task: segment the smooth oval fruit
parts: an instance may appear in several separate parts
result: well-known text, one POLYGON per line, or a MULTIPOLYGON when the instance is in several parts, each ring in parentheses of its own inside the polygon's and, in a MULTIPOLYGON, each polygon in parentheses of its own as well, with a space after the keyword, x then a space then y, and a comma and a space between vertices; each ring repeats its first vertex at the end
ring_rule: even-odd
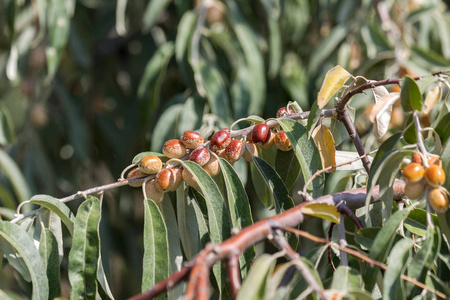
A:
POLYGON ((439 188, 436 188, 429 191, 428 196, 428 200, 432 208, 438 213, 444 213, 448 210, 449 204, 448 198, 444 191, 439 188))
POLYGON ((199 187, 198 183, 196 179, 192 174, 190 171, 185 168, 184 168, 182 172, 182 177, 185 182, 190 186, 196 189, 199 189, 199 187))
POLYGON ((145 192, 147 199, 150 199, 156 202, 156 203, 160 203, 163 201, 164 197, 164 192, 160 190, 158 190, 155 183, 155 179, 153 179, 145 183, 145 192))
POLYGON ((238 160, 243 156, 244 152, 243 142, 240 140, 232 140, 228 146, 225 150, 224 158, 229 162, 232 164, 238 160))
POLYGON ((443 170, 440 166, 434 164, 430 166, 425 170, 425 174, 424 176, 427 183, 432 187, 436 188, 443 184, 445 181, 445 174, 443 170))
MULTIPOLYGON (((142 172, 141 172, 139 168, 134 168, 134 169, 130 171, 127 175, 127 180, 138 178, 142 178, 147 176, 149 175, 142 172)), ((138 187, 142 186, 143 182, 144 181, 140 181, 136 182, 130 183, 128 184, 132 187, 138 187)))
POLYGON ((223 129, 221 130, 216 132, 212 137, 210 141, 210 148, 213 152, 217 152, 218 150, 225 149, 230 143, 231 142, 231 138, 229 132, 223 129))
POLYGON ((423 180, 419 180, 421 181, 413 182, 410 181, 406 182, 406 183, 404 192, 406 197, 407 197, 412 200, 420 198, 424 193, 426 188, 426 185, 423 180))
POLYGON ((211 155, 210 159, 203 167, 204 170, 212 177, 217 176, 220 172, 220 168, 219 161, 215 155, 211 155))
POLYGON ((294 113, 295 112, 291 109, 286 107, 284 107, 280 108, 277 112, 276 117, 278 118, 282 117, 287 116, 294 113))
POLYGON ((244 151, 243 158, 248 162, 253 162, 253 156, 259 157, 257 156, 259 155, 257 146, 252 142, 250 141, 246 141, 246 146, 244 151))
POLYGON ((280 131, 275 135, 274 140, 276 147, 282 151, 289 151, 292 149, 292 145, 284 130, 280 131))
POLYGON ((203 137, 198 133, 194 131, 185 131, 181 138, 181 142, 189 149, 194 149, 203 146, 203 137))
POLYGON ((424 168, 420 164, 416 163, 411 163, 404 168, 402 172, 402 176, 411 182, 416 182, 422 180, 423 177, 425 172, 424 168))
POLYGON ((162 151, 164 155, 170 158, 181 158, 185 156, 186 154, 186 147, 180 140, 176 139, 173 139, 166 141, 163 146, 162 151))
POLYGON ((175 182, 174 174, 173 173, 171 169, 165 168, 156 173, 155 182, 156 188, 164 192, 170 190, 173 186, 175 182))
POLYGON ((195 162, 201 166, 204 166, 210 159, 210 155, 209 151, 205 148, 201 147, 203 148, 197 148, 193 150, 189 156, 189 160, 195 162))
POLYGON ((256 144, 257 146, 261 146, 269 142, 269 140, 271 136, 271 131, 267 124, 262 123, 258 123, 260 124, 257 124, 253 127, 252 132, 251 138, 252 142, 256 144))
POLYGON ((263 149, 269 149, 274 145, 274 141, 275 135, 271 130, 270 132, 270 136, 268 142, 267 142, 264 144, 260 146, 263 149))
POLYGON ((162 166, 162 162, 160 158, 154 155, 147 155, 142 158, 138 164, 138 166, 141 172, 148 174, 155 174, 159 172, 161 170, 162 166))

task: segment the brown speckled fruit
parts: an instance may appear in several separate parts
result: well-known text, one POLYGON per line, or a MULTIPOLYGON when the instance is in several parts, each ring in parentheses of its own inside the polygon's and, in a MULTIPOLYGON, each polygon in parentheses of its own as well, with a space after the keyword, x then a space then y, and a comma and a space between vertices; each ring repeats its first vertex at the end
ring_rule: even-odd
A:
POLYGON ((159 172, 160 169, 161 171, 162 166, 162 162, 160 158, 154 155, 147 155, 142 158, 138 164, 138 166, 141 172, 148 174, 155 174, 159 172))
POLYGON ((217 152, 218 150, 225 149, 229 144, 231 142, 231 138, 229 132, 226 130, 222 129, 222 130, 216 132, 212 137, 210 141, 210 148, 213 152, 217 152))
POLYGON ((181 142, 189 149, 194 149, 203 146, 203 141, 204 143, 203 137, 198 133, 194 131, 185 131, 181 138, 181 142))
MULTIPOLYGON (((130 171, 127 175, 127 178, 128 180, 138 178, 142 178, 148 176, 148 174, 146 174, 140 171, 139 168, 134 168, 134 169, 130 171)), ((138 187, 142 186, 143 182, 144 181, 137 181, 139 182, 130 183, 128 184, 132 187, 138 187)))
POLYGON ((283 131, 279 131, 275 136, 274 140, 276 147, 282 151, 289 151, 292 149, 292 145, 290 141, 285 132, 285 131, 281 130, 283 131))
POLYGON ((264 144, 260 146, 263 150, 269 149, 274 145, 274 141, 275 135, 271 130, 270 132, 270 136, 268 142, 267 142, 264 144))
POLYGON ((244 151, 243 142, 239 140, 232 140, 228 146, 225 150, 225 153, 224 158, 229 162, 232 164, 240 159, 244 153, 244 151))
POLYGON ((434 164, 430 166, 425 170, 425 174, 424 176, 427 183, 432 187, 436 188, 443 184, 445 181, 445 174, 443 170, 440 166, 434 164))
POLYGON ((411 182, 416 182, 422 180, 422 179, 424 175, 425 171, 421 165, 417 163, 411 163, 405 167, 402 172, 402 176, 411 182))
POLYGON ((155 184, 156 188, 164 192, 169 191, 173 186, 175 182, 174 174, 173 173, 171 169, 165 168, 164 168, 157 173, 155 179, 155 184))
POLYGON ((210 159, 203 167, 204 170, 212 177, 217 176, 220 172, 220 168, 219 161, 215 155, 211 155, 210 159))
POLYGON ((436 188, 429 191, 428 196, 428 200, 432 208, 438 213, 444 213, 448 210, 449 204, 448 198, 444 191, 439 188, 436 188))
POLYGON ((160 190, 158 190, 155 183, 155 179, 152 179, 145 184, 145 191, 147 198, 147 199, 151 199, 157 203, 161 203, 163 201, 164 197, 164 192, 160 190))
POLYGON ((162 149, 164 155, 170 158, 181 158, 185 156, 186 154, 186 148, 185 146, 180 140, 176 139, 172 139, 165 142, 162 149))
POLYGON ((252 142, 250 141, 246 141, 246 145, 243 157, 247 162, 253 162, 253 158, 252 155, 258 157, 258 155, 259 155, 257 146, 252 142), (250 153, 249 151, 250 149, 250 153))
POLYGON ((180 186, 183 181, 182 174, 182 169, 178 168, 172 168, 171 170, 173 174, 174 178, 174 183, 172 187, 167 191, 173 191, 177 190, 179 186, 180 186))
POLYGON ((417 153, 413 153, 412 158, 412 162, 415 163, 422 164, 422 158, 420 154, 416 152, 417 153))
POLYGON ((253 127, 252 132, 251 138, 252 142, 259 146, 266 144, 269 140, 271 136, 271 131, 267 124, 262 123, 258 123, 260 124, 257 124, 253 127))
POLYGON ((405 186, 405 190, 404 192, 406 197, 407 197, 412 200, 420 198, 424 193, 426 188, 426 185, 423 180, 422 180, 415 182, 407 181, 405 186))
POLYGON ((199 189, 199 185, 196 179, 191 173, 190 171, 185 168, 182 172, 182 177, 185 182, 190 186, 196 189, 199 189))
POLYGON ((197 148, 191 152, 189 156, 189 160, 194 162, 200 165, 200 166, 204 166, 210 159, 210 155, 209 150, 206 150, 208 149, 201 147, 203 148, 197 148))
POLYGON ((284 107, 280 108, 277 112, 276 117, 278 118, 282 117, 287 116, 294 113, 294 111, 292 109, 284 107))

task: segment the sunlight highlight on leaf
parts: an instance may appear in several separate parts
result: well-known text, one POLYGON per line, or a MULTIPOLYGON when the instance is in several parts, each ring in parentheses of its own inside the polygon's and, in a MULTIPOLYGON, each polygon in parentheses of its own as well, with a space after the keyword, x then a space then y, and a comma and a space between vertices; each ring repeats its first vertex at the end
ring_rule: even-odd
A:
MULTIPOLYGON (((316 144, 320 154, 323 168, 326 168, 337 164, 336 163, 335 158, 336 150, 334 146, 334 140, 332 135, 329 129, 324 125, 322 124, 313 131, 312 136, 316 144)), ((336 168, 333 168, 328 172, 332 173, 336 171, 336 168)))
POLYGON ((331 98, 344 84, 346 80, 352 76, 350 73, 340 66, 338 65, 328 71, 323 82, 318 94, 317 103, 320 109, 321 109, 328 103, 331 98))
POLYGON ((335 206, 326 204, 327 203, 308 203, 304 205, 303 205, 300 210, 303 214, 318 217, 332 222, 338 224, 340 223, 340 214, 335 206))

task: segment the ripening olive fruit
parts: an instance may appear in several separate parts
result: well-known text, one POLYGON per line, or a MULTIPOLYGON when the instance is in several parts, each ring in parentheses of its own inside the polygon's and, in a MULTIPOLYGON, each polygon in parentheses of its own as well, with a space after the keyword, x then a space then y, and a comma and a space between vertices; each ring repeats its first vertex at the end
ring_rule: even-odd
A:
POLYGON ((418 199, 424 194, 426 187, 426 185, 423 180, 422 180, 415 182, 407 181, 405 187, 405 191, 404 189, 405 196, 412 200, 414 199, 418 199))
POLYGON ((445 213, 449 207, 449 203, 448 198, 444 191, 439 188, 435 188, 435 189, 430 190, 428 194, 428 200, 432 208, 438 213, 445 213))
POLYGON ((274 141, 278 149, 279 149, 282 151, 289 151, 292 149, 292 145, 284 130, 280 131, 275 135, 274 141))
POLYGON ((163 201, 164 197, 164 192, 156 188, 155 178, 145 183, 145 191, 147 199, 151 199, 157 203, 161 203, 163 201))
POLYGON ((442 164, 441 160, 437 157, 436 157, 433 156, 428 159, 428 163, 430 166, 433 165, 437 165, 442 168, 442 164))
POLYGON ((253 127, 252 132, 251 138, 252 142, 256 144, 257 146, 261 146, 269 142, 269 140, 271 136, 271 130, 270 130, 269 126, 264 123, 261 123, 257 124, 253 127))
POLYGON ((185 156, 186 154, 186 147, 180 140, 176 139, 172 139, 165 142, 162 149, 164 155, 170 158, 181 158, 185 156))
POLYGON ((243 158, 248 162, 253 162, 253 156, 259 157, 257 156, 259 155, 257 146, 252 142, 250 141, 246 141, 246 146, 244 151, 243 158), (249 151, 250 149, 250 153, 249 151))
POLYGON ((190 186, 196 189, 199 189, 199 185, 196 179, 188 169, 184 168, 182 172, 182 177, 185 182, 190 186))
POLYGON ((413 153, 412 158, 412 162, 415 163, 422 164, 422 158, 420 154, 416 152, 417 153, 413 153))
POLYGON ((421 165, 417 163, 411 163, 404 168, 402 172, 402 176, 411 182, 415 182, 419 181, 423 178, 425 171, 421 165))
POLYGON ((155 185, 157 189, 162 191, 165 192, 169 190, 174 186, 175 180, 174 175, 171 169, 165 168, 164 168, 157 173, 155 179, 155 185))
POLYGON ((173 169, 169 169, 172 171, 174 179, 174 183, 172 187, 173 188, 169 188, 168 191, 173 191, 177 190, 179 186, 180 186, 183 181, 182 174, 182 170, 179 168, 171 168, 173 169))
MULTIPOLYGON (((139 168, 134 168, 134 169, 130 171, 127 175, 127 180, 138 178, 142 178, 147 176, 149 175, 142 172, 141 172, 139 168)), ((132 187, 138 187, 142 186, 143 182, 144 181, 140 181, 136 182, 130 183, 128 184, 132 187)))
POLYGON ((425 172, 424 176, 427 183, 432 187, 436 188, 443 184, 445 181, 445 174, 443 170, 440 166, 436 165, 433 164, 426 169, 425 172))
POLYGON ((245 148, 244 150, 243 142, 240 140, 232 140, 228 146, 225 150, 225 153, 224 158, 229 162, 232 164, 240 159, 244 153, 245 148))
POLYGON ((192 151, 189 156, 189 160, 194 162, 200 165, 200 166, 204 166, 210 159, 210 154, 208 149, 202 147, 201 148, 197 148, 192 151))
POLYGON ((159 172, 160 169, 161 171, 162 166, 162 162, 160 158, 154 155, 147 155, 142 158, 138 164, 138 166, 141 172, 148 174, 155 174, 159 172))
POLYGON ((212 137, 210 141, 210 148, 213 152, 217 152, 218 150, 225 149, 229 144, 231 142, 231 138, 229 132, 226 130, 222 129, 222 130, 216 132, 212 137))
POLYGON ((212 177, 217 176, 220 172, 220 168, 219 161, 215 155, 211 155, 209 160, 204 166, 203 164, 203 169, 212 177))
POLYGON ((261 148, 267 150, 265 149, 269 149, 274 145, 274 141, 275 135, 271 130, 270 133, 269 140, 264 144, 260 146, 261 148))
POLYGON ((292 109, 284 107, 280 108, 277 112, 276 117, 278 118, 282 117, 287 116, 294 113, 294 111, 292 109))
POLYGON ((203 146, 203 141, 204 143, 203 137, 198 133, 194 131, 185 131, 181 138, 181 142, 189 149, 194 149, 203 146))

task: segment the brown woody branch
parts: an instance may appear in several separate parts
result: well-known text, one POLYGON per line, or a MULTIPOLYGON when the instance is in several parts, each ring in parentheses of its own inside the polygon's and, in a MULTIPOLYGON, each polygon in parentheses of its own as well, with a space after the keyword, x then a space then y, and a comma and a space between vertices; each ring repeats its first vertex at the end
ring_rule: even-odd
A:
POLYGON ((231 289, 231 299, 235 299, 239 290, 241 286, 241 281, 239 269, 239 255, 232 255, 228 258, 227 262, 229 281, 229 282, 231 289))
MULTIPOLYGON (((190 276, 191 280, 195 276, 194 271, 198 265, 209 268, 217 262, 223 260, 227 260, 231 257, 243 252, 251 246, 265 239, 272 234, 273 224, 280 228, 295 227, 302 223, 305 218, 300 208, 308 201, 301 204, 277 215, 260 221, 251 226, 245 228, 235 235, 220 244, 216 245, 210 244, 203 250, 189 263, 182 270, 175 273, 161 283, 159 283, 143 294, 136 296, 130 299, 136 300, 151 299, 174 286, 166 284, 172 282, 177 283, 186 278, 190 270, 192 270, 190 276)), ((343 204, 352 209, 356 209, 364 206, 365 202, 367 189, 365 187, 330 195, 325 195, 313 200, 316 203, 324 203, 338 207, 343 204)), ((393 187, 394 191, 393 201, 399 201, 403 200, 405 183, 400 180, 396 180, 393 187)), ((379 190, 379 186, 374 186, 370 200, 372 204, 380 201, 379 190)))

